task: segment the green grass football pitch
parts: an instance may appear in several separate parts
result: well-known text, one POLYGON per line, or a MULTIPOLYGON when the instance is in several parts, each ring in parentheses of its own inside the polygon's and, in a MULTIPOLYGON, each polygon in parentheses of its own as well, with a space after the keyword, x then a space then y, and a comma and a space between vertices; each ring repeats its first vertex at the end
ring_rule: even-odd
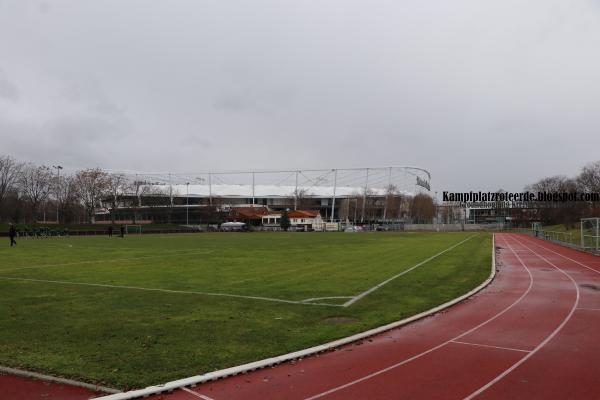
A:
POLYGON ((0 250, 0 365, 28 369, 124 389, 151 385, 232 366, 313 346, 416 314, 467 292, 489 276, 491 261, 491 235, 468 233, 216 233, 212 234, 132 235, 125 238, 81 237, 19 240, 16 248, 8 248, 8 238, 0 250))

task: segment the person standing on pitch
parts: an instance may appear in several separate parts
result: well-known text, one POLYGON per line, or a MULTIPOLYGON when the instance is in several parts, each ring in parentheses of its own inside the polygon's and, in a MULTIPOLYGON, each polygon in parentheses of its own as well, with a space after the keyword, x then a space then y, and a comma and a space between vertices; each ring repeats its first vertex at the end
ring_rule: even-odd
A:
POLYGON ((108 237, 111 238, 112 238, 113 234, 113 227, 111 224, 108 229, 108 237))
POLYGON ((123 238, 124 238, 125 232, 125 228, 126 227, 122 226, 120 228, 120 237, 123 238))
POLYGON ((17 233, 16 230, 15 226, 12 224, 11 223, 9 229, 10 245, 11 247, 17 244, 15 238, 17 233))

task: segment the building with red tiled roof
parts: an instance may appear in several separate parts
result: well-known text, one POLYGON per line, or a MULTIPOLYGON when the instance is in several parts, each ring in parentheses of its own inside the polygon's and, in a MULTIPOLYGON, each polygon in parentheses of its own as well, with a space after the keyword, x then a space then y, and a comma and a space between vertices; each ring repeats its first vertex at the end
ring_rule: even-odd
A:
POLYGON ((288 216, 291 218, 315 218, 320 215, 320 212, 316 210, 295 210, 288 212, 288 216))
POLYGON ((296 230, 323 230, 323 220, 321 216, 319 211, 315 210, 293 210, 288 213, 288 218, 289 216, 291 226, 296 228, 296 230))
POLYGON ((230 209, 226 219, 233 222, 244 222, 248 225, 257 226, 261 225, 262 221, 262 217, 269 214, 269 211, 267 207, 235 207, 230 209))

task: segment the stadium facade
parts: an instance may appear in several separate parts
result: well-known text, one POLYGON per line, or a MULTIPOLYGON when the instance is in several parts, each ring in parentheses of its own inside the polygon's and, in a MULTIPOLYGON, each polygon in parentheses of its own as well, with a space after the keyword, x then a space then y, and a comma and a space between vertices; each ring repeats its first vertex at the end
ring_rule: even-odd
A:
POLYGON ((407 213, 407 200, 419 193, 430 191, 430 173, 424 169, 416 167, 379 167, 343 169, 276 171, 241 171, 178 175, 170 174, 126 174, 127 188, 118 197, 110 196, 102 200, 102 208, 96 215, 97 221, 120 220, 162 223, 214 223, 223 221, 230 210, 237 207, 264 207, 276 211, 302 209, 318 210, 325 220, 347 220, 359 222, 389 219, 394 220, 400 219, 407 213))

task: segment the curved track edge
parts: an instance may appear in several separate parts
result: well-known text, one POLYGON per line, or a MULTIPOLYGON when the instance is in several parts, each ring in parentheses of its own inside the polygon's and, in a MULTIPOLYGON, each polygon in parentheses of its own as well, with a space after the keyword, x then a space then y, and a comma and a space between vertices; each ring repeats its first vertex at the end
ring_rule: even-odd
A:
POLYGON ((192 387, 207 382, 241 374, 310 356, 332 350, 337 348, 402 326, 435 314, 469 298, 488 286, 496 276, 496 254, 495 235, 492 235, 492 259, 490 275, 479 285, 467 293, 447 302, 420 313, 404 319, 333 341, 301 350, 233 367, 172 381, 166 383, 126 392, 93 398, 97 400, 128 400, 172 391, 186 387, 192 387))
POLYGON ((119 390, 99 385, 78 381, 72 379, 57 377, 39 373, 10 367, 0 366, 0 373, 5 374, 12 375, 24 378, 37 380, 55 383, 72 386, 79 387, 90 390, 94 392, 101 392, 113 394, 122 393, 119 390))

